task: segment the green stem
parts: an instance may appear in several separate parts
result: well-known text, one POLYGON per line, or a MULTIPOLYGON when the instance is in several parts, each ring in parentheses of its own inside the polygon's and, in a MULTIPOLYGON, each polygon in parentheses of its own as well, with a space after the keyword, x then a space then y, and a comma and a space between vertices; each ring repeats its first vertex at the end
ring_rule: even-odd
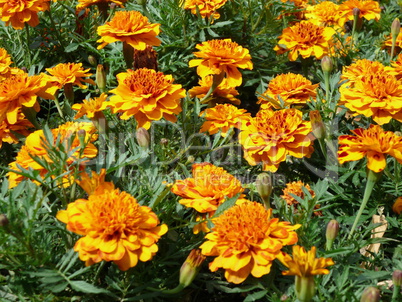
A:
POLYGON ((371 170, 369 170, 368 174, 367 179, 363 200, 359 209, 352 227, 349 234, 348 239, 351 239, 354 232, 356 228, 360 218, 366 206, 372 192, 374 186, 377 180, 380 173, 377 173, 371 170), (373 177, 376 176, 378 177, 373 177))
POLYGON ((329 72, 325 71, 324 72, 324 78, 326 94, 326 102, 330 102, 330 85, 329 76, 329 72))
POLYGON ((225 73, 223 70, 220 74, 214 74, 213 77, 213 82, 209 90, 205 96, 200 100, 201 105, 202 104, 207 101, 207 100, 215 90, 220 84, 223 81, 225 73))
POLYGON ((391 62, 393 58, 395 53, 395 46, 397 37, 395 36, 396 37, 392 37, 392 42, 391 51, 390 60, 391 62))
POLYGON ((396 302, 401 300, 398 299, 400 294, 401 286, 395 285, 394 283, 393 292, 392 298, 391 302, 396 302))
POLYGON ((29 70, 32 62, 30 48, 30 41, 29 26, 26 22, 25 24, 26 38, 26 56, 28 60, 27 68, 29 72, 29 70))
POLYGON ((59 114, 62 119, 65 120, 63 112, 57 97, 58 91, 56 91, 55 96, 55 97, 54 101, 59 114))

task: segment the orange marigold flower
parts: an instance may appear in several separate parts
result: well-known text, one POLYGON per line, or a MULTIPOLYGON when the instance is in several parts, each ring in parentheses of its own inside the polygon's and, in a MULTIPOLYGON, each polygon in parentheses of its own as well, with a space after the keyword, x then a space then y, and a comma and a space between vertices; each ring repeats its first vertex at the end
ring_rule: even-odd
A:
POLYGON ((93 74, 89 73, 90 68, 86 69, 82 68, 82 63, 61 63, 51 68, 46 68, 46 70, 51 76, 49 81, 52 81, 54 86, 53 90, 55 91, 63 87, 68 84, 76 85, 84 89, 88 87, 82 83, 96 84, 92 79, 85 79, 85 77, 89 77, 93 74))
POLYGON ((282 272, 283 275, 294 275, 300 277, 311 277, 309 276, 328 274, 329 270, 325 267, 330 266, 335 264, 331 258, 316 258, 316 248, 317 247, 313 246, 310 251, 306 251, 303 247, 296 245, 292 247, 293 257, 283 252, 282 252, 276 257, 290 270, 282 272))
POLYGON ((205 18, 205 17, 210 18, 210 16, 215 19, 219 19, 220 15, 217 11, 218 9, 224 5, 227 1, 228 0, 211 0, 213 1, 207 0, 185 0, 184 5, 184 9, 191 10, 191 13, 195 15, 197 14, 197 10, 202 17, 205 18))
POLYGON ((106 6, 112 3, 113 3, 121 7, 124 7, 124 3, 128 1, 126 0, 119 0, 121 1, 115 0, 78 0, 78 3, 76 7, 77 11, 79 11, 93 5, 102 6, 106 6))
POLYGON ((221 135, 225 138, 230 128, 236 128, 240 129, 242 124, 246 123, 251 117, 250 113, 249 113, 244 109, 239 109, 233 105, 229 104, 219 104, 214 107, 206 109, 200 113, 200 116, 205 116, 206 120, 202 126, 200 132, 209 132, 210 135, 215 134, 221 131, 221 135))
POLYGON ((12 74, 16 74, 18 72, 12 71, 17 69, 9 66, 13 63, 11 60, 11 58, 7 51, 3 48, 0 48, 0 81, 2 81, 7 78, 12 74))
POLYGON ((260 96, 257 103, 262 104, 262 108, 268 108, 272 106, 276 109, 287 108, 293 105, 305 105, 310 98, 315 99, 316 95, 316 90, 319 84, 312 84, 311 81, 299 74, 288 73, 278 75, 269 82, 267 90, 260 96))
POLYGON ((95 192, 86 199, 79 199, 68 205, 67 210, 62 210, 57 213, 57 219, 67 224, 68 230, 83 236, 76 243, 73 249, 79 253, 79 258, 84 261, 86 266, 101 262, 102 260, 111 261, 118 265, 119 269, 125 271, 132 267, 136 266, 139 260, 143 262, 151 260, 158 250, 157 241, 167 232, 168 228, 165 224, 159 225, 160 221, 154 212, 148 206, 140 206, 135 198, 126 192, 111 188, 112 189, 100 190, 95 192))
POLYGON ((11 26, 15 29, 23 29, 25 24, 26 23, 33 27, 37 26, 39 23, 38 12, 43 11, 49 10, 49 4, 50 0, 0 0, 0 14, 1 20, 5 22, 7 27, 11 22, 11 26))
POLYGON ((396 214, 400 215, 402 212, 402 197, 400 197, 396 199, 393 205, 392 209, 396 214))
POLYGON ((383 171, 386 166, 386 160, 385 155, 388 154, 396 158, 397 161, 402 164, 402 137, 398 136, 394 133, 390 131, 385 131, 378 125, 371 125, 368 129, 359 128, 351 131, 354 135, 343 135, 339 137, 339 144, 338 159, 341 164, 345 163, 347 161, 354 161, 359 160, 366 156, 368 161, 367 168, 377 173, 383 171))
POLYGON ((331 26, 336 29, 342 28, 339 22, 340 17, 341 17, 339 9, 339 5, 334 3, 330 1, 324 1, 315 5, 307 6, 305 16, 307 20, 316 25, 325 27, 327 26, 331 26))
POLYGON ((275 111, 269 109, 259 110, 255 118, 252 118, 240 132, 239 139, 244 151, 244 156, 250 165, 256 165, 262 161, 264 171, 276 172, 281 162, 285 161, 288 155, 300 158, 310 156, 314 150, 312 145, 313 143, 309 135, 312 130, 310 122, 302 120, 302 112, 295 109, 286 109, 275 111))
POLYGON ((342 85, 348 87, 353 87, 355 82, 360 80, 364 77, 369 76, 373 74, 384 73, 386 70, 385 66, 379 62, 365 59, 358 60, 349 66, 344 66, 343 71, 341 75, 341 80, 346 80, 348 81, 342 85))
POLYGON ((398 81, 402 79, 402 54, 399 54, 396 59, 395 61, 391 61, 391 67, 387 66, 385 68, 386 71, 388 71, 388 73, 395 76, 398 81))
MULTIPOLYGON (((284 199, 289 206, 298 206, 299 202, 293 195, 297 196, 303 199, 305 198, 305 194, 303 190, 304 187, 310 194, 313 199, 315 197, 315 193, 311 188, 309 184, 305 184, 301 181, 300 180, 296 182, 287 183, 285 189, 283 189, 283 195, 281 195, 281 198, 284 199)), ((321 211, 316 211, 315 210, 314 215, 319 216, 323 215, 321 211)), ((319 209, 320 205, 316 205, 314 209, 319 209)))
POLYGON ((387 123, 393 118, 402 122, 402 83, 396 79, 396 77, 386 72, 380 72, 362 76, 359 80, 355 80, 352 87, 346 85, 342 85, 339 90, 341 95, 339 104, 344 105, 350 110, 368 117, 372 117, 375 122, 381 125, 387 123))
MULTIPOLYGON (((244 191, 240 181, 222 168, 206 162, 202 163, 195 163, 192 167, 192 178, 188 178, 183 180, 176 180, 171 189, 173 193, 183 198, 178 202, 182 205, 193 208, 200 213, 214 213, 217 209, 225 200, 225 198, 231 198, 244 191)), ((244 198, 245 194, 240 194, 239 199, 244 198)))
MULTIPOLYGON (((240 105, 240 100, 234 97, 240 94, 238 92, 234 86, 230 86, 226 78, 224 78, 220 84, 216 88, 213 92, 208 101, 210 100, 216 103, 222 103, 229 102, 235 105, 240 105)), ((198 82, 200 86, 193 87, 192 89, 188 90, 190 97, 197 97, 201 99, 207 94, 211 87, 213 83, 213 76, 209 75, 200 79, 198 82)))
POLYGON ((10 144, 15 144, 19 142, 19 140, 16 135, 17 134, 24 136, 25 136, 29 135, 30 131, 27 129, 32 128, 34 128, 30 121, 27 120, 24 115, 20 112, 18 112, 17 117, 17 121, 13 124, 8 123, 7 119, 5 119, 1 122, 0 123, 0 149, 2 146, 2 142, 6 142, 10 144))
POLYGON ((209 265, 210 270, 214 272, 221 268, 225 269, 225 278, 230 282, 238 284, 244 281, 250 274, 257 278, 269 273, 272 263, 285 245, 291 245, 297 242, 298 238, 295 230, 301 226, 297 225, 292 226, 289 222, 280 222, 278 218, 272 218, 272 209, 266 210, 263 205, 255 202, 247 201, 241 204, 236 205, 226 211, 221 215, 213 220, 214 226, 211 233, 209 233, 204 237, 208 240, 200 246, 203 255, 216 257, 209 265))
POLYGON ((9 77, 0 83, 0 121, 7 119, 8 124, 15 124, 18 119, 18 113, 22 106, 27 107, 32 107, 38 112, 40 108, 36 98, 39 96, 46 98, 52 98, 44 92, 49 83, 45 74, 30 76, 26 72, 21 71, 16 74, 9 77))
POLYGON ((321 59, 324 55, 328 55, 329 49, 332 43, 332 37, 335 33, 334 29, 330 27, 322 27, 314 24, 308 21, 302 21, 292 26, 284 29, 281 36, 279 38, 278 44, 274 49, 278 54, 282 54, 288 52, 288 57, 290 61, 295 61, 299 55, 303 58, 314 56, 318 59, 321 59))
POLYGON ((73 118, 77 119, 85 115, 89 118, 93 118, 100 112, 101 112, 107 108, 107 105, 106 100, 108 96, 107 94, 103 93, 98 97, 87 100, 83 100, 83 104, 74 104, 71 109, 78 111, 75 117, 73 118))
POLYGON ((358 8, 360 12, 359 18, 364 18, 367 20, 371 20, 373 19, 377 21, 381 18, 380 17, 381 10, 378 1, 366 0, 348 0, 339 5, 339 9, 341 16, 340 23, 342 27, 347 21, 354 19, 353 12, 353 8, 358 8))
POLYGON ((174 123, 177 119, 175 115, 179 114, 181 111, 180 99, 185 97, 185 91, 180 84, 173 84, 173 77, 170 75, 165 75, 161 72, 157 72, 152 69, 143 68, 135 70, 126 70, 128 71, 117 75, 117 79, 119 84, 117 88, 109 92, 116 94, 110 98, 108 104, 112 109, 114 113, 122 113, 120 119, 127 119, 134 116, 137 121, 137 128, 142 127, 149 130, 152 120, 159 120, 163 118, 174 123))
MULTIPOLYGON (((395 42, 395 53, 399 53, 402 49, 402 30, 398 35, 395 42)), ((387 36, 386 39, 383 44, 382 48, 386 48, 390 51, 389 52, 391 51, 392 43, 392 36, 391 34, 387 36)))
POLYGON ((97 172, 92 171, 91 175, 85 172, 81 173, 80 178, 80 180, 76 180, 76 183, 89 195, 94 194, 100 188, 104 190, 108 189, 113 190, 115 185, 111 182, 105 182, 106 169, 101 169, 100 174, 96 173, 97 172))
POLYGON ((238 68, 254 69, 248 49, 244 48, 231 40, 232 39, 213 39, 215 40, 206 41, 200 44, 197 44, 196 48, 201 51, 193 53, 195 56, 202 59, 194 59, 189 61, 189 66, 193 67, 197 66, 197 73, 202 78, 211 75, 218 75, 223 72, 226 74, 227 84, 233 87, 240 86, 242 82, 242 76, 238 68))
MULTIPOLYGON (((65 150, 70 156, 66 161, 66 174, 62 180, 62 185, 67 186, 71 185, 73 181, 71 178, 74 173, 74 169, 73 165, 78 159, 87 158, 94 158, 97 154, 97 149, 92 143, 97 139, 97 135, 94 134, 96 130, 92 123, 78 123, 68 122, 51 131, 53 136, 53 142, 48 142, 55 147, 57 142, 61 142, 66 145, 64 146, 65 150), (85 131, 85 136, 84 140, 87 144, 83 150, 79 139, 76 134, 81 129, 85 131), (74 136, 73 141, 71 138, 74 136)), ((40 164, 31 157, 37 157, 49 163, 53 162, 49 156, 48 152, 43 143, 45 137, 42 129, 29 134, 25 141, 25 145, 23 145, 18 153, 14 162, 10 163, 10 169, 16 171, 21 171, 20 166, 24 169, 31 169, 40 171, 40 176, 44 177, 49 172, 40 164)), ((11 188, 15 187, 18 183, 25 179, 23 175, 10 171, 8 172, 9 182, 9 187, 11 188)))
POLYGON ((104 25, 98 27, 97 32, 101 38, 96 42, 103 43, 98 46, 98 49, 102 49, 108 44, 119 41, 124 42, 136 49, 141 50, 145 50, 147 45, 154 46, 159 46, 161 42, 156 36, 160 33, 159 24, 150 24, 148 18, 144 16, 138 11, 117 11, 112 19, 104 25))

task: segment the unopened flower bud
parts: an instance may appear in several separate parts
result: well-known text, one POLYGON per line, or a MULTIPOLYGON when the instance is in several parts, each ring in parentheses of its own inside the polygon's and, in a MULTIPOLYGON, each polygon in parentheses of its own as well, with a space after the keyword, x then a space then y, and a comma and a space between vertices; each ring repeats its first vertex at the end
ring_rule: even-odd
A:
POLYGON ((145 149, 146 149, 149 147, 150 141, 150 137, 149 133, 145 128, 141 127, 137 129, 136 134, 137 141, 139 145, 140 146, 145 149))
POLYGON ((322 120, 322 118, 319 111, 318 110, 314 110, 309 112, 310 119, 312 128, 312 131, 314 135, 317 139, 321 139, 325 138, 326 135, 325 126, 322 120))
POLYGON ((315 294, 315 288, 314 275, 301 277, 296 275, 295 281, 296 295, 299 300, 304 302, 308 302, 311 301, 315 294))
POLYGON ((85 148, 85 144, 86 144, 85 140, 86 136, 86 131, 83 129, 79 129, 77 132, 78 140, 79 138, 81 148, 85 148))
POLYGON ((391 34, 392 38, 393 38, 397 39, 396 38, 399 34, 400 33, 401 25, 400 20, 397 18, 396 17, 392 23, 391 28, 391 34))
POLYGON ((180 270, 179 284, 183 286, 183 288, 184 288, 188 286, 192 283, 199 271, 202 264, 206 257, 205 256, 201 254, 201 250, 197 249, 193 249, 183 264, 180 270))
POLYGON ((9 221, 6 215, 4 214, 0 214, 0 227, 3 227, 8 225, 9 223, 9 221))
POLYGON ((332 220, 327 224, 326 233, 326 249, 329 250, 332 248, 332 245, 337 236, 339 232, 339 224, 336 220, 332 220))
POLYGON ((89 55, 88 58, 88 62, 93 66, 97 66, 97 60, 93 55, 89 55))
POLYGON ((104 92, 106 88, 106 73, 104 69, 104 66, 100 64, 97 65, 96 74, 96 83, 101 92, 104 92))
POLYGON ((369 287, 368 287, 364 290, 360 300, 360 302, 376 302, 380 301, 380 291, 375 287, 371 286, 369 287))
POLYGON ((258 175, 256 181, 256 186, 257 190, 263 201, 265 208, 268 209, 270 208, 270 198, 272 191, 272 184, 271 175, 267 173, 263 172, 258 175))
POLYGON ((402 136, 402 132, 398 131, 395 131, 394 134, 398 136, 402 136))
POLYGON ((110 9, 113 10, 117 7, 117 4, 113 2, 110 4, 110 9))
POLYGON ((392 279, 394 286, 400 286, 398 287, 402 286, 402 271, 400 270, 395 270, 392 275, 392 279))
POLYGON ((360 16, 360 12, 361 12, 359 8, 358 7, 354 7, 356 8, 353 8, 352 12, 353 16, 358 17, 360 16))
POLYGON ((321 66, 323 71, 328 73, 332 71, 333 69, 333 64, 332 60, 329 56, 325 55, 321 60, 321 66))
POLYGON ((191 164, 195 162, 195 157, 191 155, 189 157, 188 155, 187 162, 185 163, 191 164))

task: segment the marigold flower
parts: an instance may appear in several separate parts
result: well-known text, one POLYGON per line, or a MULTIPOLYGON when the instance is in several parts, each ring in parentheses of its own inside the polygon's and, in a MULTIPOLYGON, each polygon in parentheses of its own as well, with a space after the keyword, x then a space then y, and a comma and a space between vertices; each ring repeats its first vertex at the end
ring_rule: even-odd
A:
POLYGON ((354 161, 359 160, 366 156, 368 161, 367 168, 377 173, 383 171, 386 166, 386 160, 385 155, 388 154, 396 158, 397 161, 402 164, 402 137, 398 136, 394 133, 390 131, 385 131, 378 125, 371 125, 368 129, 359 128, 351 131, 354 135, 343 135, 339 137, 339 144, 338 159, 341 164, 345 163, 347 161, 354 161))
POLYGON ((213 219, 214 225, 211 232, 204 237, 208 240, 200 246, 203 255, 216 257, 209 265, 210 270, 214 272, 221 268, 225 269, 225 278, 230 282, 238 284, 244 281, 250 274, 257 278, 269 273, 273 260, 277 257, 284 245, 291 245, 297 242, 298 238, 295 230, 301 226, 297 225, 292 226, 289 222, 280 222, 278 218, 271 218, 272 210, 266 210, 263 205, 255 202, 247 201, 241 204, 233 206, 218 217, 213 219))
POLYGON ((341 28, 339 20, 341 16, 339 9, 339 5, 330 1, 324 1, 315 5, 307 6, 305 16, 307 20, 316 25, 325 27, 327 26, 331 26, 335 29, 341 28))
POLYGON ((27 129, 32 128, 34 128, 30 121, 27 120, 24 115, 20 112, 18 112, 16 122, 13 124, 8 123, 7 119, 5 119, 1 122, 0 123, 0 149, 2 146, 2 142, 6 142, 10 144, 15 144, 19 142, 19 140, 15 134, 19 134, 20 135, 25 136, 29 135, 30 131, 27 129))
POLYGON ((348 0, 339 5, 339 10, 341 15, 340 23, 342 27, 347 21, 354 19, 353 13, 353 9, 358 8, 360 12, 359 14, 359 18, 363 18, 367 20, 371 20, 373 19, 377 21, 380 19, 381 15, 380 16, 381 10, 378 1, 366 0, 348 0))
POLYGON ((279 38, 278 44, 274 49, 278 54, 282 54, 288 52, 288 57, 290 61, 295 61, 299 55, 303 58, 314 56, 318 59, 320 59, 329 52, 329 48, 332 44, 332 37, 335 33, 334 29, 330 27, 322 27, 314 24, 308 21, 302 21, 290 27, 284 29, 281 36, 279 38))
POLYGON ((387 70, 385 66, 379 62, 365 59, 357 60, 357 61, 349 66, 343 67, 343 71, 341 75, 341 80, 346 80, 348 81, 342 85, 345 87, 353 87, 355 82, 360 80, 364 77, 369 76, 373 74, 383 73, 387 70))
POLYGON ((163 118, 174 123, 177 119, 175 115, 181 113, 180 99, 185 97, 185 91, 180 84, 173 84, 173 77, 151 69, 142 68, 135 70, 126 70, 128 71, 117 75, 117 79, 119 84, 117 88, 109 92, 116 94, 110 98, 108 104, 112 109, 114 113, 122 113, 120 119, 127 119, 134 116, 137 121, 137 128, 142 127, 146 129, 150 128, 152 120, 159 120, 163 118))
MULTIPOLYGON (((286 184, 286 188, 284 189, 283 190, 283 195, 281 195, 281 198, 284 199, 289 206, 296 206, 300 203, 299 202, 293 195, 297 196, 303 199, 305 198, 305 194, 303 190, 303 186, 309 193, 313 199, 315 197, 315 193, 311 188, 309 184, 304 184, 302 181, 298 180, 300 181, 291 182, 286 184)), ((314 215, 318 216, 322 216, 322 212, 318 211, 314 211, 314 215)), ((319 205, 315 205, 315 209, 319 209, 319 205)))
POLYGON ((83 236, 76 243, 73 249, 79 253, 79 258, 84 261, 86 266, 101 262, 102 260, 111 261, 118 265, 119 269, 125 271, 132 267, 136 266, 139 260, 143 262, 151 260, 158 250, 157 241, 167 232, 168 228, 165 224, 159 225, 159 220, 155 213, 148 207, 144 206, 140 206, 135 198, 127 193, 118 189, 105 189, 98 187, 100 189, 89 195, 88 199, 79 199, 68 205, 67 210, 62 210, 57 213, 57 219, 67 224, 68 230, 83 236))
MULTIPOLYGON (((398 35, 395 42, 395 52, 398 53, 402 50, 402 30, 398 35)), ((392 36, 391 34, 387 36, 385 42, 384 40, 382 48, 388 48, 390 52, 392 45, 392 36)))
POLYGON ((49 4, 50 0, 0 0, 0 14, 1 20, 5 22, 7 27, 11 22, 11 26, 15 29, 23 29, 25 24, 26 23, 33 27, 37 26, 39 23, 38 12, 43 11, 49 10, 49 4))
POLYGON ((402 213, 402 197, 400 197, 396 199, 393 205, 392 210, 399 215, 402 213))
POLYGON ((220 130, 222 136, 225 137, 231 128, 236 128, 240 129, 242 124, 246 123, 251 117, 250 113, 249 113, 244 109, 240 109, 230 104, 219 104, 214 107, 206 109, 200 113, 200 116, 205 116, 206 120, 202 126, 200 132, 209 132, 210 135, 218 133, 220 130))
POLYGON ((227 84, 233 87, 240 86, 242 82, 242 76, 238 68, 254 69, 248 49, 244 48, 231 40, 232 39, 213 39, 215 40, 206 41, 200 44, 197 44, 196 48, 201 51, 193 53, 195 56, 202 59, 194 59, 189 61, 189 66, 193 67, 197 66, 197 74, 202 78, 211 75, 218 75, 223 72, 226 74, 227 84))
POLYGON ((283 275, 293 275, 301 277, 308 277, 310 276, 328 274, 329 270, 325 267, 330 266, 335 264, 331 258, 316 258, 316 248, 317 247, 313 246, 310 251, 306 251, 303 247, 296 245, 292 247, 292 256, 289 255, 283 252, 279 253, 277 257, 281 263, 285 265, 290 270, 282 272, 283 275))
MULTIPOLYGON (((183 198, 178 202, 182 205, 193 208, 200 213, 214 213, 217 209, 225 200, 225 198, 231 198, 244 191, 241 182, 222 168, 206 162, 202 163, 195 163, 192 167, 192 178, 188 178, 183 180, 176 180, 171 189, 173 193, 183 198)), ((244 198, 245 194, 240 194, 239 199, 244 198)))
POLYGON ((179 282, 184 288, 188 286, 192 283, 199 271, 206 257, 201 254, 201 250, 197 249, 193 249, 188 256, 182 266, 180 270, 180 273, 179 282))
POLYGON ((113 3, 121 7, 125 7, 124 6, 123 4, 128 0, 119 0, 121 1, 115 0, 78 0, 78 3, 76 7, 76 10, 79 11, 93 5, 101 6, 103 5, 105 6, 110 4, 113 3))
POLYGON ((76 182, 88 195, 94 194, 100 188, 104 189, 104 190, 108 189, 113 190, 115 185, 111 182, 105 182, 106 170, 102 168, 99 174, 93 171, 92 170, 91 175, 90 175, 84 171, 84 172, 80 174, 80 180, 77 179, 76 182))
POLYGON ((18 74, 16 73, 20 72, 20 69, 11 67, 12 62, 11 59, 10 55, 8 53, 4 48, 0 48, 0 81, 2 81, 14 74, 18 74))
MULTIPOLYGON (((70 156, 66 161, 66 174, 62 180, 62 185, 67 186, 71 185, 73 180, 70 178, 74 171, 73 165, 78 159, 85 158, 94 158, 97 154, 97 149, 92 143, 97 139, 97 135, 94 134, 96 130, 92 123, 78 123, 68 122, 55 129, 51 129, 54 141, 48 143, 55 145, 57 141, 65 143, 65 152, 69 152, 70 156), (80 141, 76 134, 81 129, 85 130, 85 141, 87 143, 83 151, 82 149, 80 141), (76 135, 72 141, 71 140, 72 136, 76 135), (71 144, 68 143, 70 140, 71 144)), ((10 169, 16 171, 21 171, 19 167, 20 166, 24 169, 29 169, 38 170, 41 177, 43 177, 49 172, 32 157, 37 157, 49 163, 53 162, 48 153, 42 141, 45 139, 43 130, 38 130, 28 135, 25 141, 25 145, 22 146, 16 157, 16 160, 9 165, 10 169)), ((9 182, 9 187, 11 188, 15 187, 18 183, 24 180, 24 176, 14 172, 8 172, 9 182)))
POLYGON ((317 93, 316 90, 319 84, 312 84, 311 81, 299 74, 288 73, 278 75, 269 82, 267 90, 258 98, 258 104, 262 104, 261 108, 268 108, 272 106, 276 109, 282 108, 281 102, 286 109, 292 105, 305 105, 310 98, 315 99, 317 93))
POLYGON ((197 14, 197 8, 199 12, 199 13, 203 18, 207 17, 209 19, 211 15, 214 19, 219 19, 220 15, 217 11, 218 9, 224 5, 227 1, 228 0, 211 0, 213 1, 207 0, 185 0, 184 5, 184 9, 191 10, 191 13, 195 15, 197 14))
POLYGON ((347 85, 342 85, 339 90, 341 95, 339 104, 345 105, 349 109, 359 114, 361 114, 367 117, 372 117, 375 122, 381 125, 387 123, 393 118, 402 122, 402 83, 399 81, 392 75, 386 72, 382 72, 360 77, 360 80, 355 80, 352 87, 348 87, 347 85))
POLYGON ((61 63, 51 68, 46 68, 46 70, 51 76, 51 81, 53 82, 54 88, 53 87, 54 92, 68 84, 76 85, 83 89, 87 88, 87 86, 83 84, 83 82, 95 85, 95 82, 91 79, 85 79, 85 77, 89 77, 93 74, 87 72, 91 69, 90 68, 86 69, 82 68, 82 63, 61 63))
POLYGON ((18 119, 18 113, 22 106, 27 107, 32 107, 38 112, 40 108, 36 98, 39 96, 46 98, 51 98, 51 96, 46 94, 45 91, 49 83, 47 77, 43 74, 33 76, 29 76, 26 72, 21 71, 16 74, 9 77, 0 83, 0 121, 7 119, 8 124, 15 124, 18 119))
MULTIPOLYGON (((234 97, 240 94, 238 92, 234 86, 230 86, 226 78, 224 78, 220 84, 216 88, 213 92, 210 98, 213 102, 220 103, 224 103, 229 102, 235 105, 240 105, 240 100, 234 97)), ((196 86, 189 90, 188 91, 190 97, 197 97, 201 99, 206 95, 212 86, 213 82, 213 77, 214 76, 210 75, 200 79, 198 83, 201 86, 196 86)))
POLYGON ((112 19, 104 25, 98 27, 97 32, 101 37, 97 42, 102 43, 96 48, 101 49, 108 44, 119 41, 124 42, 136 49, 144 51, 147 45, 154 46, 159 46, 161 42, 156 36, 160 33, 159 24, 150 24, 148 18, 144 16, 138 11, 117 11, 112 19))
POLYGON ((389 74, 394 75, 397 80, 400 81, 402 78, 402 54, 399 54, 396 59, 397 60, 393 61, 390 62, 391 66, 386 66, 385 69, 389 74))
POLYGON ((252 118, 240 132, 239 139, 244 151, 244 156, 250 165, 256 165, 262 161, 264 171, 276 172, 281 162, 285 161, 287 155, 293 156, 298 158, 309 157, 314 150, 312 144, 312 140, 308 135, 312 130, 310 121, 302 121, 302 112, 295 109, 286 109, 275 111, 269 109, 259 110, 255 118, 252 118))
POLYGON ((85 115, 89 118, 94 118, 97 114, 97 113, 101 112, 107 108, 107 104, 106 100, 108 96, 107 94, 103 93, 98 97, 87 100, 83 100, 83 104, 74 104, 71 109, 78 111, 75 117, 73 118, 77 119, 85 115))

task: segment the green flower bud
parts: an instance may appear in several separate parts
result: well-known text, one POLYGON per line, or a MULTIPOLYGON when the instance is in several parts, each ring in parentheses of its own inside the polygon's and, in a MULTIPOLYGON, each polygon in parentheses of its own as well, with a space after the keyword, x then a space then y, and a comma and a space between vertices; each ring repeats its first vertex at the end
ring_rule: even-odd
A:
POLYGON ((371 286, 369 287, 368 287, 364 290, 360 300, 360 302, 379 302, 380 300, 380 291, 375 287, 371 286))
POLYGON ((256 187, 258 192, 261 197, 263 202, 266 209, 270 209, 270 198, 272 191, 272 182, 270 174, 263 172, 257 176, 256 183, 256 187))
POLYGON ((137 141, 140 146, 145 149, 146 149, 149 147, 150 141, 150 137, 149 133, 145 128, 141 127, 137 129, 136 134, 137 141))
POLYGON ((184 288, 188 286, 192 283, 199 271, 202 264, 206 257, 201 254, 201 250, 200 250, 193 249, 183 264, 180 270, 179 284, 183 286, 183 288, 184 288))

